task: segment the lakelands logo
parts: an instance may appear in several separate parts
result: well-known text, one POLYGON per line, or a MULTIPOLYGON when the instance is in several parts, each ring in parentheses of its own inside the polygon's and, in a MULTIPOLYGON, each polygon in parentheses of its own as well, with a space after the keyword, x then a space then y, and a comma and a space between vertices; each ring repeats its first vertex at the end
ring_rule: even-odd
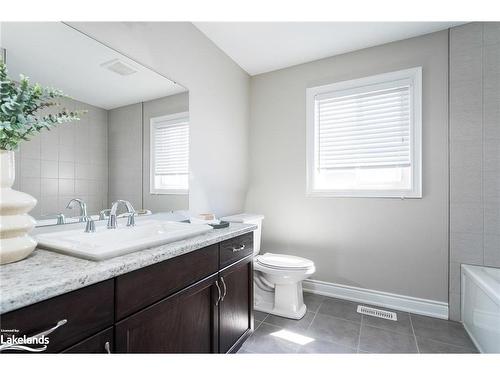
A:
POLYGON ((15 329, 0 329, 0 351, 15 350, 34 352, 42 352, 46 350, 49 343, 49 334, 50 334, 67 323, 66 319, 58 321, 56 325, 46 330, 30 336, 22 335, 24 336, 16 336, 19 334, 19 330, 15 329), (39 347, 32 347, 29 345, 34 345, 39 347))
POLYGON ((42 352, 46 350, 49 343, 49 337, 44 335, 37 335, 29 337, 25 335, 16 337, 15 334, 20 332, 14 329, 12 330, 8 330, 2 329, 0 332, 0 351, 15 350, 27 351, 32 352, 42 352))

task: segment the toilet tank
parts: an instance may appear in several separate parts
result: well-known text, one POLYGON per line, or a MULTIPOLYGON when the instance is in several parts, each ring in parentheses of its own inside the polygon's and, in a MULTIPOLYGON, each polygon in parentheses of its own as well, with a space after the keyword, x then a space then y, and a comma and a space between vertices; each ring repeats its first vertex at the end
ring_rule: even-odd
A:
POLYGON ((220 220, 231 222, 249 224, 253 224, 257 225, 257 229, 253 231, 253 237, 254 255, 259 254, 261 245, 262 222, 265 216, 258 214, 240 213, 242 214, 237 214, 220 218, 220 220))

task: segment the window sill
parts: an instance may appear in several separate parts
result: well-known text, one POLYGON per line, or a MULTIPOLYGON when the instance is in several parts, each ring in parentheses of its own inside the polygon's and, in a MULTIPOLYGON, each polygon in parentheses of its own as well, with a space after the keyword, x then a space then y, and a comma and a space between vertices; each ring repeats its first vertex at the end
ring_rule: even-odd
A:
POLYGON ((422 199, 422 194, 419 192, 413 192, 403 191, 399 192, 395 191, 322 191, 315 190, 311 191, 306 191, 306 198, 379 198, 402 199, 422 199))
POLYGON ((166 190, 162 189, 163 190, 158 190, 150 191, 150 194, 153 195, 187 195, 189 194, 189 190, 185 190, 165 189, 166 190))

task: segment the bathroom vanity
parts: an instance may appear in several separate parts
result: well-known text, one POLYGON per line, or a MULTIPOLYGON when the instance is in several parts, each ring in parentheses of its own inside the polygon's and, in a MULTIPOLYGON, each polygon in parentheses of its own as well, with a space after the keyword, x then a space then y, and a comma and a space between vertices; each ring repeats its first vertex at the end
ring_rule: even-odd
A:
MULTIPOLYGON (((228 353, 236 351, 253 330, 253 225, 232 224, 229 228, 214 231, 184 240, 99 262, 94 262, 38 249, 27 260, 1 267, 0 323, 3 330, 19 330, 15 336, 32 336, 45 331, 50 340, 45 353, 228 353)), ((5 349, 3 353, 18 351, 5 349)))

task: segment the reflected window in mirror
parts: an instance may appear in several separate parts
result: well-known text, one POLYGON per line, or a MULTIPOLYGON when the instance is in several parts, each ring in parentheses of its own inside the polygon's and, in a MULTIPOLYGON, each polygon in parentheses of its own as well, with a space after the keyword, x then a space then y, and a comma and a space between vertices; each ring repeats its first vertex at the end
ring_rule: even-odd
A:
POLYGON ((189 116, 188 112, 183 112, 164 116, 151 118, 150 123, 151 145, 151 168, 150 172, 151 180, 151 194, 188 194, 189 166, 189 116))

